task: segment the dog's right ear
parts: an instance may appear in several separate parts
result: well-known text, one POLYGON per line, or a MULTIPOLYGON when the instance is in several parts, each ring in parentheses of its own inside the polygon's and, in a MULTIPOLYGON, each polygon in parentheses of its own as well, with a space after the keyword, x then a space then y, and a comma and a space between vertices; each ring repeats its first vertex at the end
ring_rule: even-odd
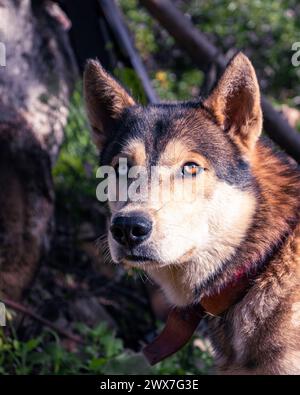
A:
POLYGON ((251 151, 254 147, 262 131, 262 113, 260 99, 260 90, 255 71, 250 61, 244 54, 240 52, 230 62, 210 96, 206 99, 205 104, 214 114, 216 119, 222 128, 231 139, 231 140, 237 144, 244 153, 251 151))
POLYGON ((133 98, 127 93, 125 89, 120 86, 115 79, 108 74, 100 64, 100 63, 94 60, 89 60, 85 68, 84 75, 84 93, 88 117, 92 128, 93 139, 99 150, 101 150, 110 133, 113 133, 114 127, 116 122, 126 108, 135 105, 133 98))

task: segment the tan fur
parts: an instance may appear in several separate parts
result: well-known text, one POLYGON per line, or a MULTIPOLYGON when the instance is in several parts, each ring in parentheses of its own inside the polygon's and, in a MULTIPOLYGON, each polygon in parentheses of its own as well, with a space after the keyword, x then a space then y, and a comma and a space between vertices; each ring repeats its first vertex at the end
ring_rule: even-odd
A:
POLYGON ((164 166, 170 166, 168 167, 183 165, 187 160, 195 162, 199 164, 204 168, 208 168, 209 166, 208 162, 203 156, 196 152, 193 152, 190 150, 188 145, 189 141, 184 141, 183 139, 179 140, 180 139, 174 139, 169 142, 165 148, 163 153, 160 158, 159 165, 164 166))
POLYGON ((113 158, 112 162, 112 166, 116 166, 120 158, 126 158, 128 161, 136 166, 145 166, 146 164, 146 153, 145 146, 143 141, 138 139, 132 139, 124 146, 121 152, 121 154, 113 158))

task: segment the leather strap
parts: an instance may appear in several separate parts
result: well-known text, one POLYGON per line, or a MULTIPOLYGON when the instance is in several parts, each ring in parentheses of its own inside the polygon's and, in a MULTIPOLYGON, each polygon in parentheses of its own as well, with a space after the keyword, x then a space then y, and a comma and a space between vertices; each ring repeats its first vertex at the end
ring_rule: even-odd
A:
POLYGON ((205 312, 201 306, 197 305, 198 306, 192 306, 182 309, 176 308, 172 309, 168 316, 167 322, 165 327, 159 336, 151 343, 143 349, 143 352, 150 364, 153 365, 170 356, 182 348, 191 338, 198 326, 198 325, 205 314, 205 312))
POLYGON ((236 279, 232 281, 220 292, 208 297, 203 297, 200 302, 206 312, 212 315, 218 315, 223 313, 233 305, 239 301, 246 293, 250 286, 250 279, 245 275, 240 278, 236 279))
POLYGON ((224 312, 231 306, 244 296, 250 285, 250 280, 244 273, 243 275, 238 274, 234 278, 222 291, 211 296, 202 298, 199 304, 190 306, 183 308, 173 308, 169 314, 165 327, 159 336, 151 343, 143 349, 143 353, 151 365, 155 364, 170 356, 178 351, 191 339, 201 320, 207 313, 214 315, 220 314, 224 312))

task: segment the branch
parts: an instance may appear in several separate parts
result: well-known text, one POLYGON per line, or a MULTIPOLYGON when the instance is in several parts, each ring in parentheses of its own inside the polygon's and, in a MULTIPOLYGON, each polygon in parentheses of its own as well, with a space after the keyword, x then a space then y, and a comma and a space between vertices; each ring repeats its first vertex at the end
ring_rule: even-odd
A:
POLYGON ((61 328, 44 318, 33 311, 27 307, 22 305, 22 304, 16 302, 8 299, 1 299, 5 306, 29 316, 34 319, 38 321, 44 325, 52 329, 59 334, 77 343, 84 344, 84 342, 82 338, 67 331, 61 328))
MULTIPOLYGON (((227 62, 225 58, 216 47, 209 42, 204 34, 199 31, 186 16, 182 14, 179 10, 175 8, 171 1, 167 0, 140 0, 140 3, 145 6, 152 16, 159 21, 164 28, 168 31, 170 35, 174 37, 177 43, 203 71, 206 72, 210 64, 216 64, 221 70, 225 69, 227 62)), ((276 111, 266 98, 262 96, 262 107, 264 115, 264 129, 269 136, 293 158, 300 163, 300 134, 293 128, 290 125, 280 113, 276 111)))
POLYGON ((113 0, 99 0, 99 4, 112 30, 114 35, 125 55, 129 57, 130 61, 140 80, 142 84, 147 97, 150 103, 157 103, 158 99, 154 90, 151 83, 144 65, 140 56, 134 47, 132 40, 121 12, 113 0))

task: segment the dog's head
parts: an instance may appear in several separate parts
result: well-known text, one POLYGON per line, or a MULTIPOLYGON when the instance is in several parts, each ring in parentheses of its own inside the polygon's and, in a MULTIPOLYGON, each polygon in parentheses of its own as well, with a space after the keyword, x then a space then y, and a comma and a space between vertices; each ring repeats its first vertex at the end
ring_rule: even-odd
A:
POLYGON ((144 269, 154 275, 159 282, 166 285, 166 291, 174 303, 184 304, 191 300, 189 295, 179 299, 171 295, 180 293, 180 284, 185 287, 187 282, 193 283, 192 277, 196 275, 198 282, 204 281, 216 272, 233 253, 244 237, 253 217, 256 201, 252 186, 251 157, 262 128, 262 120, 259 89, 254 69, 247 57, 240 53, 231 61, 216 87, 206 100, 200 102, 167 103, 143 107, 137 104, 131 96, 95 61, 88 62, 85 72, 84 81, 87 110, 95 141, 101 153, 101 165, 112 165, 118 173, 117 177, 129 180, 125 188, 129 192, 137 176, 129 178, 131 169, 141 169, 139 189, 135 187, 135 193, 128 193, 127 199, 120 199, 120 190, 115 200, 108 202, 111 213, 108 240, 113 260, 144 269))

